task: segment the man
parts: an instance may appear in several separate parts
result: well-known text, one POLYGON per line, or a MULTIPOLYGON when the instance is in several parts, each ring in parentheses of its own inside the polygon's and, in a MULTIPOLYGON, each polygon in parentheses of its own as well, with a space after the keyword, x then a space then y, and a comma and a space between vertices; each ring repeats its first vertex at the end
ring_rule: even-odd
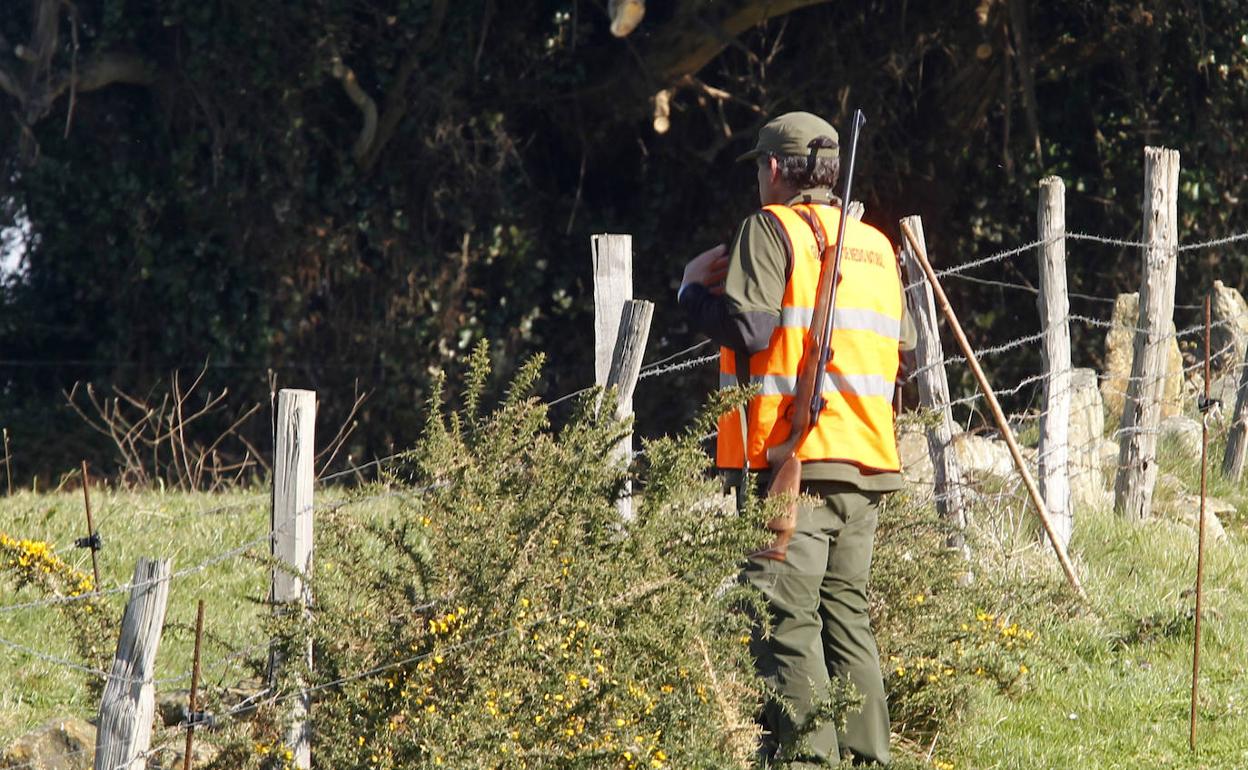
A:
MULTIPOLYGON (((854 219, 847 223, 834 320, 833 353, 822 388, 827 404, 797 452, 802 462, 802 491, 820 502, 798 506, 797 526, 784 561, 757 554, 747 560, 742 578, 763 592, 772 614, 773 634, 752 646, 759 672, 780 698, 764 707, 765 752, 795 759, 795 768, 837 765, 843 753, 858 762, 889 764, 889 713, 868 613, 867 586, 880 498, 902 486, 891 404, 903 349, 913 349, 914 332, 905 313, 896 253, 885 235, 854 219), (802 741, 799 734, 818 703, 828 698, 833 680, 852 682, 863 698, 862 709, 848 714, 843 734, 832 724, 815 724, 802 741)), ((786 440, 804 342, 813 312, 824 245, 836 246, 841 202, 831 194, 839 173, 838 134, 823 118, 797 111, 774 119, 761 128, 756 147, 738 159, 755 161, 761 209, 743 220, 729 249, 720 244, 687 264, 678 299, 697 328, 721 344, 721 388, 753 382, 761 391, 748 403, 744 430, 740 413, 729 413, 720 419, 716 463, 722 471, 758 471, 760 488, 767 488, 766 449, 786 440)))

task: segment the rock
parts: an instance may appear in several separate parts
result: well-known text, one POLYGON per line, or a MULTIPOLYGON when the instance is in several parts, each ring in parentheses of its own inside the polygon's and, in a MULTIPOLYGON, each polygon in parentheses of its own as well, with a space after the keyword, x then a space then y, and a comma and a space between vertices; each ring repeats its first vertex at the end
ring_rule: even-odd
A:
MULTIPOLYGON (((147 764, 147 770, 182 770, 185 765, 185 737, 180 740, 173 740, 164 747, 154 752, 149 758, 147 764)), ((218 757, 220 749, 204 741, 198 740, 198 733, 192 749, 192 766, 198 768, 205 767, 218 757)))
POLYGON ((1077 368, 1072 371, 1071 382, 1072 389, 1070 411, 1068 469, 1073 504, 1077 507, 1098 507, 1102 504, 1106 485, 1100 446, 1104 431, 1104 412, 1102 396, 1098 388, 1096 371, 1086 368, 1077 368))
POLYGON ((1003 442, 991 440, 978 434, 960 433, 953 436, 953 442, 964 481, 971 482, 978 477, 991 476, 1001 479, 1011 479, 1015 473, 1013 461, 1008 448, 1003 442))
POLYGON ((934 482, 934 472, 925 432, 921 426, 908 426, 898 435, 898 448, 904 475, 908 483, 929 488, 934 482))
POLYGON ((1099 461, 1107 486, 1111 486, 1117 472, 1120 447, 1118 443, 1108 438, 1102 438, 1094 443, 1094 452, 1099 461))
POLYGON ((155 713, 157 717, 157 726, 174 727, 186 720, 186 710, 189 704, 189 690, 184 689, 156 693, 155 713))
POLYGON ((1248 304, 1238 290, 1227 286, 1220 279, 1213 283, 1211 310, 1212 327, 1210 331, 1212 359, 1213 366, 1217 371, 1235 373, 1244 361, 1245 346, 1248 345, 1248 304))
MULTIPOLYGON (((1138 324, 1138 292, 1118 295, 1113 314, 1112 325, 1106 337, 1105 379, 1101 386, 1101 393, 1106 408, 1108 425, 1117 427, 1120 423, 1125 399, 1131 374, 1135 331, 1138 324)), ((1183 376, 1183 363, 1176 336, 1176 329, 1172 319, 1168 326, 1168 331, 1165 380, 1162 398, 1162 419, 1182 412, 1183 376)))
MULTIPOLYGON (((1233 513, 1237 509, 1231 504, 1218 498, 1206 497, 1206 536, 1213 542, 1224 542, 1228 538, 1220 519, 1220 514, 1233 513)), ((1200 500, 1199 495, 1187 494, 1179 494, 1176 499, 1176 511, 1183 522, 1195 530, 1199 528, 1200 500)))
POLYGON ((1211 382, 1210 397, 1221 402, 1220 408, 1213 414, 1220 425, 1229 425, 1230 417, 1237 403, 1239 389, 1242 383, 1241 378, 1232 373, 1228 373, 1222 376, 1215 376, 1211 382))
POLYGON ((51 721, 13 742, 0 757, 0 768, 13 768, 20 767, 24 770, 92 770, 96 737, 96 728, 84 720, 71 717, 51 721))
POLYGON ((1202 437, 1202 426, 1200 422, 1186 416, 1178 415, 1165 418, 1160 425, 1160 436, 1162 440, 1169 439, 1175 441, 1181 450, 1191 459, 1199 460, 1201 455, 1202 437))

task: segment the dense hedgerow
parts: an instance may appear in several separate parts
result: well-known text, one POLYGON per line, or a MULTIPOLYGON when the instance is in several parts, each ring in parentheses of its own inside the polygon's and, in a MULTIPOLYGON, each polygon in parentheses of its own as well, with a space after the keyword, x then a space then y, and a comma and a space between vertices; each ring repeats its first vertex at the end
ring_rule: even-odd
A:
MULTIPOLYGON (((312 671, 290 670, 286 693, 300 677, 314 687, 314 766, 327 768, 522 767, 715 768, 749 767, 758 737, 753 717, 762 696, 748 654, 750 595, 733 581, 742 555, 763 543, 762 510, 743 516, 723 504, 698 439, 710 430, 713 412, 680 437, 648 441, 630 471, 612 457, 623 428, 590 396, 562 429, 552 430, 544 404, 529 395, 541 362, 525 365, 496 411, 481 412, 488 365, 483 349, 477 354, 461 411, 447 411, 439 394, 430 399, 425 436, 393 471, 388 491, 405 499, 400 514, 381 522, 350 505, 318 518, 316 608, 309 623, 290 617, 279 624, 296 649, 305 633, 315 645, 312 671), (615 505, 632 477, 634 518, 622 522, 615 505)), ((220 757, 217 767, 280 766, 280 718, 273 716, 220 757)))

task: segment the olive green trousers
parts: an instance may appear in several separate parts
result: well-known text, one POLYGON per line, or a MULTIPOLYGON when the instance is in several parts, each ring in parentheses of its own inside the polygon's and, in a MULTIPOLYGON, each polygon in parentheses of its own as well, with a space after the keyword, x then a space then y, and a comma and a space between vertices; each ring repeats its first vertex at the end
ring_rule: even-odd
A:
POLYGON ((888 764, 890 725, 876 642, 869 623, 867 589, 881 493, 861 491, 843 482, 804 482, 803 493, 818 498, 819 504, 803 504, 799 509, 796 530, 785 561, 754 557, 747 562, 741 578, 762 592, 770 609, 772 632, 766 639, 756 631, 751 648, 760 674, 779 697, 764 706, 765 749, 794 760, 794 767, 836 765, 844 754, 859 762, 888 764), (799 730, 818 703, 828 698, 832 681, 851 682, 863 699, 861 710, 849 712, 842 732, 833 724, 817 724, 799 741, 799 730))

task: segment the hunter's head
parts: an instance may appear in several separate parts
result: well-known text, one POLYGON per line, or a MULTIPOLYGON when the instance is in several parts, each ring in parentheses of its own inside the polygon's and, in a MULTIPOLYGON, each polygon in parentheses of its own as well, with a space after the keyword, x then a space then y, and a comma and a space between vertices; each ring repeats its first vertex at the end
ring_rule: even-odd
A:
POLYGON ((839 143, 836 128, 821 118, 808 112, 789 112, 773 119, 761 128, 756 146, 737 159, 757 161, 759 199, 762 205, 784 203, 802 191, 814 188, 830 190, 836 183, 839 173, 839 143))

